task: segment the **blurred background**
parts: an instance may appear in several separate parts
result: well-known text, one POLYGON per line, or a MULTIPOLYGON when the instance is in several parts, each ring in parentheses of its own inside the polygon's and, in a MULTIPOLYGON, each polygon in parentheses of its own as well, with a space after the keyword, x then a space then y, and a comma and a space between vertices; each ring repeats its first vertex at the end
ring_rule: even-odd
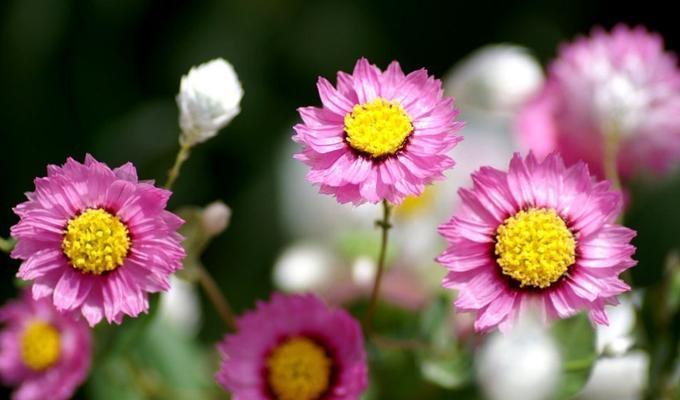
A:
MULTIPOLYGON (((45 175, 47 163, 63 163, 68 156, 81 160, 87 152, 114 167, 129 160, 137 166, 141 178, 163 181, 177 151, 179 130, 175 100, 181 75, 194 65, 221 56, 233 64, 245 89, 241 114, 214 139, 195 148, 176 185, 171 207, 192 204, 203 206, 219 198, 232 208, 231 226, 208 247, 202 259, 238 312, 252 307, 256 299, 266 299, 274 287, 272 267, 293 250, 318 257, 319 263, 338 256, 324 253, 324 244, 309 242, 308 237, 336 227, 308 226, 305 222, 319 215, 353 213, 347 206, 320 207, 319 214, 305 215, 305 208, 295 208, 297 196, 312 190, 288 159, 296 149, 291 144, 292 127, 298 120, 296 107, 319 104, 315 83, 318 75, 333 79, 337 70, 351 71, 357 57, 364 56, 382 68, 396 58, 407 72, 424 66, 437 77, 445 77, 457 62, 486 44, 509 43, 525 47, 541 64, 554 57, 559 43, 590 31, 596 24, 610 29, 615 23, 642 24, 664 36, 667 48, 677 52, 680 47, 677 13, 662 1, 628 4, 622 2, 468 1, 251 0, 245 1, 179 0, 0 0, 0 180, 0 235, 6 236, 17 218, 10 210, 33 188, 32 178, 45 175)), ((354 281, 371 280, 370 260, 362 265, 355 248, 362 240, 341 237, 332 239, 349 257, 354 281)), ((15 296, 14 275, 19 263, 3 255, 0 259, 0 303, 15 296)), ((222 338, 223 327, 206 302, 198 336, 207 346, 222 338)), ((472 136, 485 128, 475 125, 475 107, 459 104, 473 125, 463 133, 484 152, 486 142, 472 136)), ((370 229, 374 210, 359 211, 356 228, 363 229, 366 240, 377 240, 377 232, 370 229)), ((424 286, 443 277, 442 269, 428 263, 424 286)), ((510 136, 493 143, 507 143, 506 148, 488 147, 492 156, 513 151, 510 136)), ((429 386, 422 398, 443 398, 453 393, 429 386)), ((455 152, 457 158, 474 157, 466 140, 455 152)), ((438 244, 423 254, 431 260, 442 248, 438 244)), ((279 286, 294 289, 297 283, 279 277, 279 286)), ((396 300, 411 306, 422 300, 416 297, 396 300)), ((442 185, 438 189, 453 198, 453 190, 442 185)), ((418 237, 418 227, 411 227, 412 238, 418 237)), ((430 229, 444 218, 433 217, 430 229)), ((453 206, 444 207, 441 215, 448 215, 453 206)))

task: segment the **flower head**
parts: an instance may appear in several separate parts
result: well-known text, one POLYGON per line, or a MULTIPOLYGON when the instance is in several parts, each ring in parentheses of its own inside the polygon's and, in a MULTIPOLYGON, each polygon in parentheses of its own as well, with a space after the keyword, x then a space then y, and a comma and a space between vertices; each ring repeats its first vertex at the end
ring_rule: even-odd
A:
POLYGON ((243 96, 243 89, 231 64, 219 58, 192 68, 181 80, 180 91, 176 99, 180 112, 180 124, 182 131, 180 142, 185 145, 191 146, 209 139, 216 135, 218 131, 229 123, 240 111, 240 102, 243 96))
POLYGON ((0 308, 0 321, 3 325, 0 331, 0 379, 6 384, 17 387, 12 398, 19 400, 36 400, 45 399, 64 400, 70 398, 78 387, 85 379, 89 371, 91 355, 91 337, 89 327, 82 321, 78 321, 69 313, 63 314, 57 311, 48 300, 35 301, 27 291, 22 298, 12 301, 0 308))
POLYGON ((488 331, 498 326, 502 329, 509 328, 523 304, 537 302, 548 319, 569 317, 582 310, 588 310, 592 321, 602 324, 608 323, 604 305, 617 303, 616 296, 630 288, 617 276, 637 263, 631 257, 636 249, 629 243, 636 232, 614 223, 622 204, 621 193, 610 190, 609 181, 595 182, 583 162, 566 168, 558 154, 551 154, 540 164, 531 153, 525 160, 517 154, 513 157, 508 173, 486 166, 473 174, 473 188, 458 191, 463 202, 460 212, 438 229, 448 243, 448 248, 437 260, 449 270, 442 286, 459 291, 455 306, 460 311, 477 311, 475 330, 488 331))
POLYGON ((263 400, 271 399, 286 400, 312 400, 316 399, 343 400, 357 400, 367 385, 367 375, 366 358, 360 326, 345 310, 331 309, 313 295, 295 295, 287 296, 274 294, 268 303, 260 302, 256 310, 246 314, 237 321, 238 333, 228 335, 218 347, 223 357, 222 365, 216 377, 219 383, 232 394, 234 399, 263 400))
POLYGON ((617 157, 619 172, 626 178, 641 169, 662 173, 680 164, 680 89, 680 70, 675 56, 664 51, 662 38, 640 27, 632 29, 619 24, 611 33, 596 28, 589 38, 583 37, 561 48, 559 56, 551 65, 545 86, 537 96, 526 105, 518 121, 518 133, 524 143, 540 157, 558 149, 568 164, 584 159, 598 176, 603 176, 604 145, 607 141, 620 143, 617 157))
POLYGON ((120 323, 124 315, 135 316, 149 309, 147 294, 169 289, 168 275, 181 268, 184 252, 177 229, 184 221, 164 209, 171 194, 168 190, 156 188, 150 181, 138 181, 134 166, 129 163, 113 170, 87 154, 84 165, 69 158, 63 167, 48 165, 48 177, 35 179, 35 191, 27 194, 28 200, 13 209, 21 219, 11 230, 12 236, 18 241, 11 257, 24 260, 17 275, 21 279, 34 281, 32 291, 35 299, 51 296, 54 305, 59 311, 79 310, 92 327, 105 317, 108 322, 120 323))
POLYGON ((342 203, 377 203, 385 199, 398 205, 405 197, 422 193, 426 185, 443 178, 443 172, 455 164, 447 154, 462 138, 456 134, 463 124, 455 119, 458 112, 453 105, 453 99, 443 97, 441 81, 432 77, 423 69, 405 75, 396 60, 383 72, 363 58, 357 62, 352 75, 338 71, 337 88, 324 78, 320 78, 317 84, 323 107, 305 107, 298 109, 304 123, 295 126, 296 135, 292 138, 304 147, 295 157, 311 167, 306 179, 320 186, 321 193, 332 194, 342 203))

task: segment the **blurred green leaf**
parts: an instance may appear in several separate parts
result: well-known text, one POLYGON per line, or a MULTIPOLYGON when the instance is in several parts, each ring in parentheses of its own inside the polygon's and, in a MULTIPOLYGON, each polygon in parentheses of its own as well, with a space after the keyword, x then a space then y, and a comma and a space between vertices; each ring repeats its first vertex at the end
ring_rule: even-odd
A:
POLYGON ((595 346, 595 331, 586 314, 580 314, 572 318, 555 322, 551 329, 553 335, 557 341, 562 354, 563 365, 562 366, 562 380, 557 392, 557 399, 568 399, 579 392, 585 385, 590 375, 593 365, 597 358, 595 346))
MULTIPOLYGON (((104 399, 176 399, 180 400, 199 399, 215 399, 228 398, 226 394, 218 387, 213 378, 216 362, 210 357, 210 353, 192 339, 174 330, 158 318, 147 326, 143 334, 139 336, 122 351, 108 352, 106 358, 101 359, 96 363, 86 389, 91 398, 104 399)), ((128 333, 123 329, 122 334, 128 333)))
MULTIPOLYGON (((348 260, 353 260, 359 257, 369 257, 376 261, 379 254, 381 239, 379 229, 374 230, 358 231, 354 231, 343 234, 338 240, 338 248, 343 256, 348 260)), ((389 268, 396 254, 394 247, 388 243, 386 258, 386 266, 389 268)))
POLYGON ((421 374, 425 379, 435 384, 448 389, 458 388, 470 382, 472 377, 472 366, 471 357, 463 351, 455 337, 451 320, 451 307, 449 299, 445 296, 440 296, 433 300, 429 307, 424 311, 420 322, 421 334, 428 346, 416 352, 421 374))

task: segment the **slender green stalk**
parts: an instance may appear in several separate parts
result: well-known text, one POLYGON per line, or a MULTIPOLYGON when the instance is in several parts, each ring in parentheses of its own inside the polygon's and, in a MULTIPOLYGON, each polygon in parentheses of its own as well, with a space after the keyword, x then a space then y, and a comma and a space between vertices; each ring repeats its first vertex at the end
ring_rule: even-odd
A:
POLYGON ((182 144, 178 152, 173 166, 169 172, 167 180, 164 186, 167 189, 171 189, 174 184, 176 180, 179 176, 181 168, 185 161, 189 158, 191 146, 182 144))
POLYGON ((195 267, 196 278, 202 287, 221 318, 224 322, 232 331, 236 330, 235 318, 232 309, 224 295, 223 295, 214 279, 206 269, 199 262, 195 267))
POLYGON ((620 137, 619 130, 614 127, 610 129, 606 130, 604 138, 604 170, 606 178, 611 181, 614 189, 620 190, 622 186, 618 171, 618 154, 620 147, 620 137))
POLYGON ((369 334, 372 332, 372 328, 373 318, 378 301, 381 283, 384 272, 388 241, 388 234, 391 227, 390 220, 391 206, 385 199, 383 202, 383 219, 376 221, 376 225, 381 229, 382 233, 380 250, 378 258, 377 272, 376 273, 367 312, 365 319, 365 323, 366 329, 369 334))
MULTIPOLYGON (((230 329, 236 330, 235 318, 231 308, 226 298, 220 290, 216 282, 209 272, 198 262, 194 270, 198 281, 221 318, 230 329)), ((191 146, 186 144, 182 143, 178 152, 173 166, 169 172, 167 180, 164 187, 170 190, 179 176, 181 168, 185 161, 189 158, 191 146)))

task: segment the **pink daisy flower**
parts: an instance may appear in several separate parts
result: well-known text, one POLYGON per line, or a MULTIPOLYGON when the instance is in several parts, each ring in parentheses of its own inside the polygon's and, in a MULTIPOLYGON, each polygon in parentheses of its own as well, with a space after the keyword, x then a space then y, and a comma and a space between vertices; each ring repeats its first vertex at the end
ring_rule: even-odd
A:
POLYGON ((20 299, 12 301, 0 308, 0 322, 2 326, 0 333, 0 378, 4 384, 18 387, 11 397, 16 400, 40 400, 44 399, 61 400, 71 398, 76 389, 87 378, 91 359, 91 337, 89 327, 82 321, 75 320, 72 315, 57 312, 51 302, 45 300, 35 301, 27 291, 20 299))
POLYGON ((498 326, 502 331, 510 327, 521 307, 533 303, 538 304, 546 319, 567 318, 582 310, 588 310, 591 320, 600 324, 608 324, 604 305, 617 303, 616 296, 631 288, 617 276, 637 263, 631 258, 636 248, 629 243, 635 232, 614 222, 622 207, 622 195, 617 191, 611 191, 609 181, 596 182, 589 173, 586 165, 581 162, 566 169, 559 155, 551 154, 540 164, 531 153, 525 160, 515 153, 507 173, 487 166, 472 174, 473 188, 458 191, 463 202, 460 211, 448 222, 439 227, 440 234, 448 241, 448 248, 436 259, 449 270, 442 286, 459 291, 454 305, 460 311, 477 313, 474 326, 477 331, 488 331, 498 326))
POLYGON ((108 322, 120 323, 124 315, 135 317, 149 308, 147 293, 166 291, 169 287, 168 275, 181 268, 184 252, 177 230, 184 221, 164 209, 172 192, 155 187, 150 181, 138 181, 134 166, 129 163, 113 170, 87 154, 84 165, 69 158, 63 167, 48 165, 48 177, 35 179, 35 191, 27 194, 28 201, 18 205, 13 211, 20 217, 20 222, 11 228, 11 234, 18 241, 11 257, 23 260, 17 275, 21 279, 33 281, 32 292, 35 299, 51 296, 55 306, 59 311, 79 310, 92 327, 105 317, 108 322))
POLYGON ((303 146, 302 151, 294 156, 312 168, 306 176, 310 182, 320 186, 320 192, 334 195, 340 203, 377 203, 384 200, 398 205, 406 196, 416 196, 422 193, 426 185, 443 178, 443 172, 455 164, 447 154, 462 138, 454 134, 463 127, 462 122, 454 120, 458 113, 453 99, 443 97, 441 81, 429 75, 424 68, 405 75, 396 61, 392 62, 384 72, 362 57, 357 63, 352 74, 337 72, 337 88, 320 76, 317 85, 323 107, 303 107, 298 110, 304 123, 296 125, 293 140, 303 146))
POLYGON ((366 359, 360 325, 343 309, 331 309, 319 299, 311 295, 285 295, 274 294, 270 302, 260 302, 255 310, 244 315, 237 321, 238 333, 227 335, 218 348, 223 358, 220 370, 216 376, 217 381, 232 394, 234 400, 349 400, 358 399, 367 386, 367 374, 366 359))
POLYGON ((551 64, 544 88, 523 110, 518 121, 518 133, 523 143, 541 157, 558 149, 568 164, 581 160, 588 162, 593 172, 602 177, 604 172, 603 163, 604 148, 606 140, 620 142, 617 160, 620 174, 626 178, 643 169, 658 173, 663 173, 677 166, 680 160, 680 74, 675 55, 664 51, 663 39, 658 35, 650 33, 643 27, 631 28, 619 24, 610 34, 598 28, 592 31, 591 37, 582 37, 561 48, 559 57, 551 64))

